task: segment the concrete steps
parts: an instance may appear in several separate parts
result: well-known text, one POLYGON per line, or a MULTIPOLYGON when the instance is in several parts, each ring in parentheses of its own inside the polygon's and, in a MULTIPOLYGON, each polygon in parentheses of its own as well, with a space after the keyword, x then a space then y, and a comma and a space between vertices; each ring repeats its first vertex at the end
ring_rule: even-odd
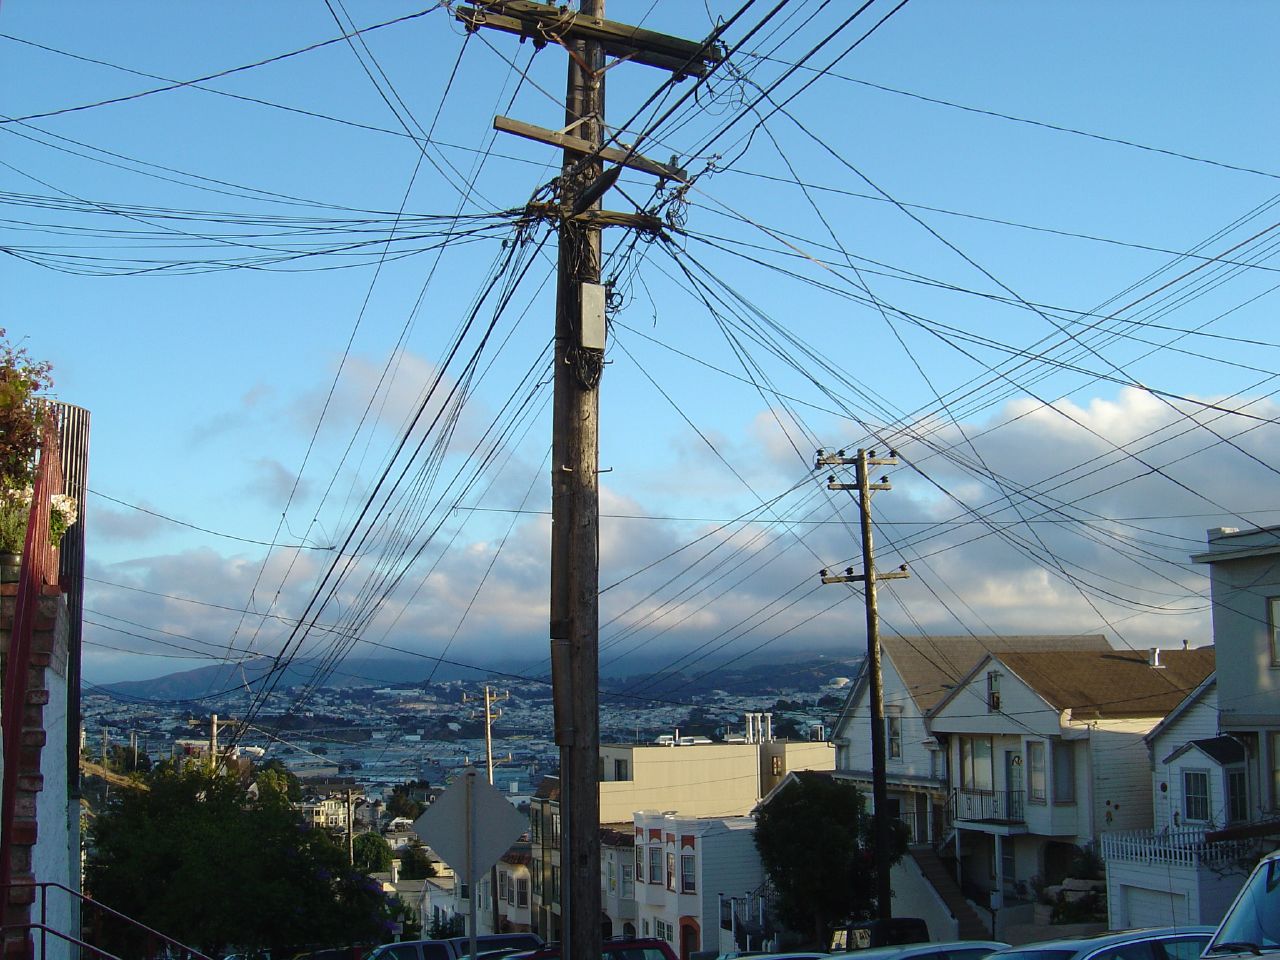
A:
POLYGON ((964 896, 950 871, 933 850, 927 847, 911 848, 908 853, 915 861, 921 872, 933 887, 957 921, 958 935, 961 939, 990 939, 990 930, 964 896))

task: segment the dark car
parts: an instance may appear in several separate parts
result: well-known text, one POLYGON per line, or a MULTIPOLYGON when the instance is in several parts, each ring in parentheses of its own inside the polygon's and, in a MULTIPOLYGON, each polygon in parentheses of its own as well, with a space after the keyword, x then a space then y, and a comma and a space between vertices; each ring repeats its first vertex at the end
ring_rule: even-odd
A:
MULTIPOLYGON (((367 960, 460 960, 470 953, 470 937, 459 937, 445 940, 429 940, 407 941, 385 944, 372 953, 367 960)), ((531 933, 515 933, 511 934, 484 934, 476 937, 477 953, 482 954, 494 951, 526 950, 540 948, 543 942, 538 935, 531 933)))
POLYGON ((989 960, 1199 960, 1202 952, 1214 932, 1214 928, 1205 926, 1155 928, 1108 933, 1090 937, 1045 941, 1012 948, 992 954, 989 960))
MULTIPOLYGON (((679 960, 667 941, 656 938, 626 938, 606 940, 602 942, 602 960, 679 960)), ((555 941, 533 951, 510 955, 506 960, 561 960, 561 945, 555 941)))

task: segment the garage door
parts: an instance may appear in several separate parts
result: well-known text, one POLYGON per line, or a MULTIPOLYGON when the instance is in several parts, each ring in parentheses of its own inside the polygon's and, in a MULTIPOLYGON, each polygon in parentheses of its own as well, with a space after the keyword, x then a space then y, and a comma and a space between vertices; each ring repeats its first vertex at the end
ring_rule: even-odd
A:
POLYGON ((1189 923, 1188 910, 1185 894, 1177 892, 1159 891, 1134 887, 1124 887, 1126 912, 1125 925, 1131 928, 1151 926, 1164 926, 1189 923))

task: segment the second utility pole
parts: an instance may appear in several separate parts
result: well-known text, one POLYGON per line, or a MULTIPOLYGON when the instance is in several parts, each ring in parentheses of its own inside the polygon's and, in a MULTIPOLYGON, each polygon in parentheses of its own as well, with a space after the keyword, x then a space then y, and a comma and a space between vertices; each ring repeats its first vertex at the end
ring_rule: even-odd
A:
POLYGON ((844 451, 831 455, 818 451, 817 466, 855 465, 857 482, 853 484, 837 482, 834 476, 829 477, 827 487, 833 490, 857 490, 859 495, 863 574, 853 574, 850 567, 844 575, 829 576, 822 570, 822 583, 863 582, 866 614, 867 649, 866 668, 869 680, 871 727, 874 852, 876 867, 877 917, 887 919, 892 916, 885 730, 876 582, 880 580, 905 578, 909 576, 905 565, 892 573, 877 574, 875 570, 871 510, 872 491, 892 489, 885 477, 878 483, 870 483, 868 466, 890 466, 898 464, 892 451, 889 458, 877 458, 874 450, 869 452, 859 449, 855 458, 844 457, 844 451))

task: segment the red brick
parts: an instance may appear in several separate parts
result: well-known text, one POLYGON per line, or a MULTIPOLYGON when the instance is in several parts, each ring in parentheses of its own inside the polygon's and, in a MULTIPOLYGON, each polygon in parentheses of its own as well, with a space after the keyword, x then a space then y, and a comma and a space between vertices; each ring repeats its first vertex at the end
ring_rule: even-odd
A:
POLYGON ((47 733, 42 729, 24 729, 21 735, 21 744, 25 747, 43 747, 47 741, 47 733))
POLYGON ((29 690, 26 696, 26 702, 28 705, 37 706, 47 705, 50 701, 50 692, 45 689, 37 689, 33 690, 29 690))
POLYGON ((22 875, 14 874, 8 898, 9 904, 14 905, 30 904, 34 902, 36 897, 36 888, 34 884, 34 877, 30 875, 22 875))
POLYGON ((29 792, 39 792, 43 790, 44 786, 44 779, 42 775, 38 773, 27 773, 18 775, 17 782, 17 789, 29 792))
POLYGON ((32 819, 18 819, 13 824, 11 834, 13 845, 34 845, 38 837, 38 823, 32 819))
POLYGON ((36 805, 36 794, 24 792, 19 792, 15 798, 15 815, 20 818, 26 818, 33 819, 37 816, 36 805))
POLYGON ((39 705, 34 706, 28 705, 23 712, 23 725, 24 729, 44 729, 44 719, 43 707, 39 705))

